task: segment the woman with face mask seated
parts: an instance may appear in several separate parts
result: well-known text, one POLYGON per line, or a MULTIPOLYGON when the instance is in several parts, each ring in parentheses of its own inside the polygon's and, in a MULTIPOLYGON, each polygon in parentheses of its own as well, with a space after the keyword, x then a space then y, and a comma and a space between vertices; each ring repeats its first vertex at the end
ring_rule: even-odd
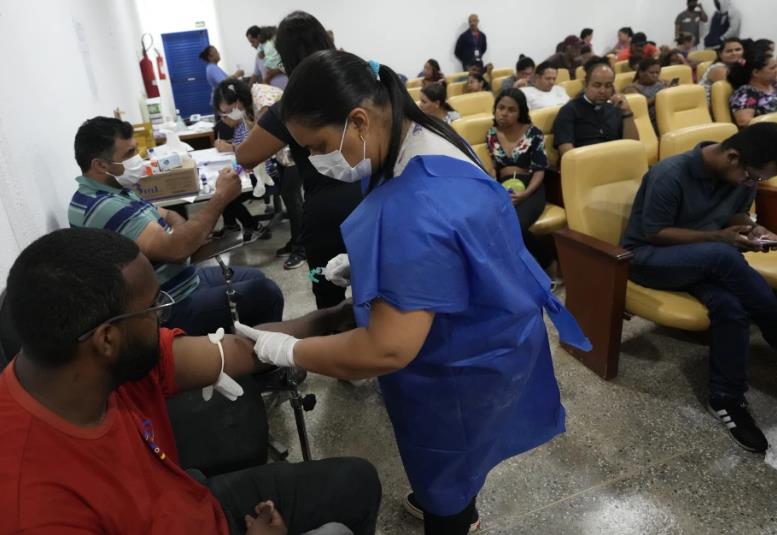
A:
POLYGON ((331 261, 323 275, 342 284, 351 284, 357 328, 341 334, 298 340, 290 336, 238 327, 240 333, 255 340, 258 359, 344 379, 378 377, 412 491, 404 504, 410 513, 424 520, 426 535, 462 535, 481 525, 475 501, 489 471, 503 460, 540 445, 564 430, 564 413, 552 367, 542 308, 560 327, 562 338, 579 347, 590 347, 574 321, 550 291, 550 281, 525 248, 513 206, 505 189, 485 172, 472 148, 447 125, 426 115, 417 107, 394 70, 345 52, 325 51, 313 54, 295 68, 282 100, 282 118, 294 140, 311 151, 310 162, 323 174, 341 181, 359 181, 367 196, 340 227, 349 254, 331 261))
POLYGON ((461 115, 450 106, 447 101, 447 87, 445 82, 425 85, 422 89, 419 106, 424 112, 449 124, 456 120, 460 119, 461 115))
MULTIPOLYGON (((215 148, 220 152, 234 152, 236 148, 247 136, 254 123, 254 110, 252 97, 247 85, 238 80, 228 79, 221 82, 214 90, 213 96, 214 114, 233 132, 231 140, 217 139, 214 143, 215 148)), ((234 201, 227 206, 223 213, 224 226, 212 234, 216 237, 223 236, 226 231, 238 231, 242 228, 244 241, 249 242, 257 238, 262 239, 270 239, 272 235, 270 229, 260 224, 250 213, 243 203, 253 197, 251 193, 244 193, 234 201)), ((252 176, 252 183, 257 180, 252 176)))

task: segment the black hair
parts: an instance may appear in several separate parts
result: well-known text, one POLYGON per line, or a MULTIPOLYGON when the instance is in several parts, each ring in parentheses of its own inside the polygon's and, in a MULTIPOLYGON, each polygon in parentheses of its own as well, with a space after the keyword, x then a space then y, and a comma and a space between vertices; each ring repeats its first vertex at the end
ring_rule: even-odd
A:
POLYGON ((82 171, 86 172, 90 169, 92 160, 98 158, 112 161, 116 138, 129 139, 133 137, 133 126, 128 122, 113 118, 99 116, 87 120, 81 124, 75 136, 74 147, 76 161, 82 171))
POLYGON ((641 72, 647 71, 649 68, 660 64, 659 60, 651 57, 647 57, 640 60, 637 67, 634 78, 635 83, 638 79, 640 71, 641 72))
POLYGON ((589 44, 583 44, 581 48, 581 55, 587 54, 592 52, 592 46, 589 44))
POLYGON ((594 34, 594 30, 590 28, 585 28, 581 31, 580 35, 580 39, 583 40, 588 37, 594 34))
POLYGON ((612 70, 612 67, 608 59, 604 57, 593 57, 587 61, 584 65, 585 77, 584 79, 585 83, 590 82, 591 75, 596 68, 600 66, 605 66, 612 70))
POLYGON ((718 60, 721 61, 721 55, 727 44, 734 43, 738 43, 744 48, 745 41, 737 37, 729 37, 724 40, 717 49, 718 56, 718 60))
POLYGON ((470 73, 467 78, 474 78, 481 83, 484 91, 490 91, 491 88, 489 82, 487 81, 482 73, 478 72, 479 73, 470 73))
POLYGON ((208 63, 209 61, 208 57, 211 49, 214 48, 213 45, 208 45, 201 51, 198 57, 202 60, 208 63))
POLYGON ((546 70, 551 69, 556 69, 560 68, 554 63, 547 61, 542 61, 535 69, 535 74, 540 77, 546 70))
POLYGON ((437 81, 444 78, 441 72, 440 64, 436 59, 429 58, 426 63, 430 64, 432 68, 432 80, 437 81))
POLYGON ((713 0, 713 2, 717 10, 720 11, 721 8, 719 0, 713 0))
POLYGON ((745 54, 743 63, 736 63, 730 66, 728 76, 728 80, 734 90, 749 83, 754 71, 762 69, 767 66, 773 56, 769 53, 767 49, 758 48, 754 49, 750 48, 745 54))
POLYGON ((637 45, 642 45, 647 44, 648 40, 646 34, 643 32, 638 32, 632 35, 632 46, 637 45))
POLYGON ((755 50, 761 49, 767 51, 776 43, 772 39, 761 38, 763 39, 758 39, 752 42, 751 47, 755 50))
POLYGON ((447 87, 446 83, 436 82, 427 84, 420 90, 430 101, 439 103, 447 112, 453 111, 453 109, 447 101, 447 87))
POLYGON ((644 58, 642 54, 632 54, 627 61, 629 66, 632 70, 637 71, 640 63, 644 58))
POLYGON ((294 11, 283 19, 279 25, 275 41, 275 46, 281 58, 286 73, 290 76, 295 68, 305 59, 312 54, 319 51, 334 49, 334 44, 322 24, 312 15, 303 11, 294 11))
POLYGON ((628 37, 633 38, 634 34, 634 33, 631 27, 623 27, 618 30, 619 33, 623 33, 627 35, 628 37))
MULTIPOLYGON (((510 87, 501 91, 495 99, 492 113, 495 117, 498 104, 504 98, 511 98, 518 104, 518 122, 522 124, 531 124, 531 120, 527 101, 524 93, 519 89, 510 87)), ((496 126, 496 120, 494 120, 494 126, 496 126)))
POLYGON ((294 120, 312 128, 343 124, 353 109, 366 103, 389 109, 391 114, 391 127, 388 153, 381 169, 375 169, 370 184, 370 190, 374 189, 383 177, 387 180, 393 177, 394 169, 399 153, 402 129, 405 119, 410 120, 447 140, 469 157, 475 164, 482 168, 480 161, 468 143, 443 121, 425 114, 416 104, 395 72, 386 65, 380 65, 377 78, 369 63, 353 54, 343 51, 327 50, 314 53, 302 62, 293 73, 285 90, 281 109, 282 121, 287 122, 294 120))
POLYGON ((21 342, 23 354, 40 365, 53 368, 68 364, 74 356, 78 337, 112 317, 126 312, 130 297, 122 269, 137 258, 140 252, 138 246, 131 240, 113 231, 88 228, 72 228, 55 231, 38 239, 21 252, 11 268, 7 283, 7 298, 12 324, 21 342))
POLYGON ((259 38, 260 34, 260 27, 256 25, 253 25, 248 28, 246 32, 246 36, 249 36, 253 38, 259 38))
POLYGON ((530 67, 533 68, 535 67, 535 63, 533 59, 520 53, 517 63, 516 61, 516 72, 524 70, 530 67))
POLYGON ((689 41, 692 45, 694 41, 694 37, 692 34, 688 33, 681 33, 675 40, 678 45, 681 45, 685 43, 689 43, 689 41))
POLYGON ((261 42, 265 42, 271 40, 276 36, 277 32, 277 27, 273 26, 264 26, 260 28, 259 34, 259 38, 261 42))
POLYGON ((661 54, 659 58, 659 64, 663 67, 672 66, 672 58, 676 55, 682 56, 682 53, 677 49, 671 49, 661 54))
POLYGON ((773 162, 777 163, 777 123, 763 122, 747 127, 722 142, 723 150, 732 149, 739 151, 742 166, 761 168, 773 162))
POLYGON ((242 104, 246 115, 252 122, 254 119, 254 109, 252 96, 248 85, 239 80, 233 79, 225 79, 214 89, 212 102, 215 116, 220 117, 222 112, 220 111, 219 107, 222 102, 231 105, 238 101, 242 104))

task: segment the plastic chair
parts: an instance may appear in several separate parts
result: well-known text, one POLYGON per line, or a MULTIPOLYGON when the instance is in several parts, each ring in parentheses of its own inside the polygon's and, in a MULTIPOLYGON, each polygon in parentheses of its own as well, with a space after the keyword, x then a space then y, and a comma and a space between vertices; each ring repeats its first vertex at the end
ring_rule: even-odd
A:
POLYGON ((460 95, 449 97, 448 102, 452 107, 464 117, 480 114, 492 115, 494 103, 494 95, 489 91, 479 91, 481 92, 460 95))
POLYGON ((670 132, 663 135, 661 139, 660 152, 660 159, 662 160, 672 156, 686 152, 692 149, 699 143, 705 141, 721 142, 738 132, 737 126, 730 123, 711 123, 688 127, 670 132))
POLYGON ((733 91, 731 84, 726 80, 720 80, 712 84, 710 101, 712 112, 715 122, 724 123, 734 123, 733 116, 730 109, 729 100, 733 91))
POLYGON ((660 75, 660 79, 669 84, 673 79, 678 78, 680 85, 689 84, 693 84, 693 72, 690 66, 686 65, 674 65, 661 68, 660 75))
POLYGON ((656 115, 659 133, 661 135, 678 129, 712 122, 707 103, 705 92, 703 86, 690 84, 666 89, 659 92, 656 97, 656 115))
POLYGON ((658 161, 659 149, 659 144, 657 136, 650 117, 646 97, 640 94, 625 94, 624 96, 627 100, 631 109, 634 114, 634 119, 639 135, 639 140, 644 146, 647 158, 648 165, 652 166, 658 161))
POLYGON ((612 379, 617 375, 620 350, 623 318, 626 313, 637 315, 661 325, 692 331, 704 331, 710 326, 706 308, 688 293, 659 291, 638 285, 628 280, 628 263, 634 254, 618 246, 630 214, 634 198, 648 167, 644 147, 639 141, 621 140, 570 150, 562 161, 562 187, 569 228, 554 233, 560 263, 565 275, 566 305, 593 344, 592 352, 585 353, 565 345, 565 349, 604 379, 612 379))

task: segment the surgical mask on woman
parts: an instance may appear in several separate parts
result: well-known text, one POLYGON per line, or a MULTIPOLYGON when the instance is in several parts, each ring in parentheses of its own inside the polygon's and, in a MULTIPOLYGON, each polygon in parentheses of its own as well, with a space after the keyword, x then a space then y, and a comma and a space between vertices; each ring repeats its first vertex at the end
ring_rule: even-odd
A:
POLYGON ((350 183, 355 182, 372 175, 371 161, 366 156, 366 142, 364 138, 360 136, 363 142, 363 159, 352 168, 342 153, 342 149, 348 124, 348 118, 346 121, 339 149, 329 153, 321 155, 313 155, 309 156, 309 160, 319 173, 339 181, 350 183))
POLYGON ((245 116, 245 112, 236 106, 231 111, 223 116, 232 120, 237 121, 243 120, 245 116))
POLYGON ((137 184, 146 174, 146 167, 142 158, 139 154, 121 162, 111 162, 117 164, 119 163, 123 166, 124 170, 120 175, 111 175, 124 187, 131 187, 137 184))

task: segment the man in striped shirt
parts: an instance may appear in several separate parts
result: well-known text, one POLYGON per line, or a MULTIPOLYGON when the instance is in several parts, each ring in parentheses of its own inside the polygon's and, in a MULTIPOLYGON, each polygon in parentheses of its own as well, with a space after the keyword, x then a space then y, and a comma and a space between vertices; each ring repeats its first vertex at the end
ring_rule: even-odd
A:
MULTIPOLYGON (((214 195, 204 206, 187 220, 172 211, 156 207, 139 196, 131 188, 142 175, 142 163, 139 158, 131 124, 113 118, 95 117, 82 124, 75 138, 75 156, 83 175, 76 178, 78 189, 72 198, 68 214, 71 227, 103 228, 117 232, 133 240, 152 263, 162 289, 176 300, 172 315, 166 326, 180 328, 192 335, 203 335, 231 325, 224 278, 220 268, 198 268, 192 265, 189 258, 207 239, 225 207, 240 194, 241 184, 238 175, 231 169, 224 169, 218 178, 214 195)), ((233 287, 237 292, 238 311, 243 323, 254 324, 282 320, 283 296, 277 285, 256 269, 234 267, 233 287)))

